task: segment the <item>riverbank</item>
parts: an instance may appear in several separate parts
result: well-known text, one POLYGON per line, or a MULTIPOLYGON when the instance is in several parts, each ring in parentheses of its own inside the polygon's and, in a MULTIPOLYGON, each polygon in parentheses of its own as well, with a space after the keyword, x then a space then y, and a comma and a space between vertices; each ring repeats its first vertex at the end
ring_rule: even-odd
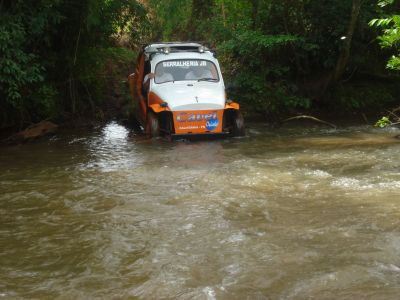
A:
MULTIPOLYGON (((137 122, 126 108, 120 110, 117 115, 110 114, 102 119, 86 118, 73 119, 62 122, 43 121, 32 125, 22 130, 12 132, 6 131, 0 132, 0 144, 12 144, 27 143, 42 139, 51 138, 56 135, 60 131, 64 132, 85 131, 89 133, 97 129, 105 126, 112 121, 116 122, 137 133, 141 132, 137 126, 137 122)), ((277 121, 272 122, 260 114, 245 114, 245 120, 246 124, 264 124, 267 130, 278 130, 283 127, 303 127, 305 130, 310 127, 343 128, 350 126, 362 125, 373 127, 380 116, 376 114, 366 114, 361 112, 345 113, 340 114, 323 111, 310 111, 308 112, 299 112, 293 115, 287 115, 283 116, 277 121)))

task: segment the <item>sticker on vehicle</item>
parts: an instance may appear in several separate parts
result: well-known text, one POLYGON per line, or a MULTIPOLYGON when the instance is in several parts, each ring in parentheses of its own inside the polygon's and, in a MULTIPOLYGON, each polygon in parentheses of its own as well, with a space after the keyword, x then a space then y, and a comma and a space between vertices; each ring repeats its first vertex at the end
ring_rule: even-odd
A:
POLYGON ((212 131, 217 133, 222 131, 222 122, 223 110, 217 110, 215 111, 190 111, 174 112, 174 124, 175 130, 177 134, 182 134, 189 133, 198 134, 210 132, 212 131))

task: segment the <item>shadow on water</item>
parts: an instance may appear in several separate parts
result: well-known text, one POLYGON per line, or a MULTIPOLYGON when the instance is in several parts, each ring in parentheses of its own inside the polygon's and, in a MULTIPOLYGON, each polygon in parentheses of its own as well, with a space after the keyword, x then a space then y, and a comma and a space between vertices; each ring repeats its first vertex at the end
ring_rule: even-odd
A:
POLYGON ((335 130, 318 127, 287 127, 276 130, 268 129, 262 124, 250 124, 246 138, 206 141, 185 141, 149 140, 116 123, 110 123, 90 133, 77 131, 61 133, 54 138, 33 144, 0 147, 0 297, 7 299, 54 299, 137 298, 220 299, 287 298, 291 299, 374 298, 397 299, 400 285, 400 182, 400 141, 392 137, 399 134, 398 130, 380 130, 363 126, 354 126, 335 130))

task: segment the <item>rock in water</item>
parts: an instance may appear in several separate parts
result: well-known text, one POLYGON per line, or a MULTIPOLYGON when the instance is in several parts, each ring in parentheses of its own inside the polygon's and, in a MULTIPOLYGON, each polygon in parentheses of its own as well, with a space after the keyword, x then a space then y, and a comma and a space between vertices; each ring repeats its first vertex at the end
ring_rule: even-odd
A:
POLYGON ((26 141, 36 139, 43 136, 54 133, 57 131, 58 127, 59 126, 49 121, 42 121, 38 123, 30 126, 24 130, 16 134, 15 138, 18 140, 26 141))

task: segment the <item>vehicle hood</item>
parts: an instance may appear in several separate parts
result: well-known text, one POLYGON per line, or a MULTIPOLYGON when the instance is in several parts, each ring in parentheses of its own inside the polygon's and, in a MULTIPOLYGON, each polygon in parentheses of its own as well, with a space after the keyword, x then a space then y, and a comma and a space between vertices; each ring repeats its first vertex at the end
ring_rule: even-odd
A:
POLYGON ((223 84, 219 83, 205 82, 190 82, 187 81, 183 82, 171 82, 160 84, 155 84, 151 90, 160 97, 164 101, 168 103, 169 108, 173 111, 196 110, 219 109, 223 109, 225 105, 225 90, 223 84))

